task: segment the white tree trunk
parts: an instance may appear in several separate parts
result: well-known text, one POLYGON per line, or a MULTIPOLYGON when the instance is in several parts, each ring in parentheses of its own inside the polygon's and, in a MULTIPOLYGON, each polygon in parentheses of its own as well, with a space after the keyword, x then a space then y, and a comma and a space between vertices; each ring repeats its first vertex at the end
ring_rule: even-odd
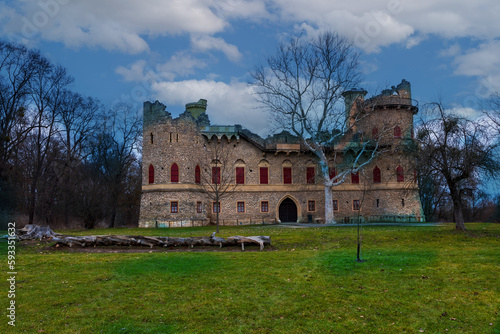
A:
POLYGON ((330 181, 330 173, 326 157, 323 152, 319 152, 316 154, 320 157, 319 164, 324 184, 325 200, 325 224, 335 224, 336 222, 334 217, 333 204, 332 179, 330 181))
POLYGON ((333 202, 333 196, 332 187, 327 183, 329 182, 325 182, 325 224, 336 224, 335 217, 334 219, 333 202))

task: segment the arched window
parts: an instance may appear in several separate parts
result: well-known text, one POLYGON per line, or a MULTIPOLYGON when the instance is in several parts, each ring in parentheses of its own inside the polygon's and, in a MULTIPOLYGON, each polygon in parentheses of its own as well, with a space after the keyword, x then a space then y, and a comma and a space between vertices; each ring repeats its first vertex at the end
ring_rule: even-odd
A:
POLYGON ((235 162, 236 184, 245 184, 245 163, 243 160, 239 159, 235 162))
POLYGON ((329 173, 330 179, 334 179, 336 176, 336 168, 334 167, 329 167, 329 173))
POLYGON ((394 138, 398 138, 398 139, 402 138, 401 132, 401 128, 398 126, 397 125, 394 129, 394 138))
POLYGON ((292 184, 292 168, 290 167, 283 167, 283 183, 286 184, 292 184))
POLYGON ((379 167, 378 166, 374 166, 376 167, 373 170, 373 182, 376 183, 380 183, 381 181, 381 171, 379 167))
POLYGON ((245 168, 243 167, 236 167, 236 184, 244 184, 245 182, 245 168))
POLYGON ((259 163, 258 168, 259 166, 259 183, 262 184, 269 184, 269 163, 265 160, 261 160, 259 163))
POLYGON ((221 180, 221 171, 220 167, 212 167, 212 184, 220 184, 221 180))
POLYGON ((404 174, 403 169, 400 164, 396 169, 397 181, 398 182, 404 182, 404 174))
POLYGON ((179 168, 177 164, 175 162, 171 167, 171 182, 174 183, 178 183, 179 181, 179 168))
POLYGON ((351 173, 351 183, 355 184, 359 184, 359 172, 355 172, 357 173, 351 173))
POLYGON ((292 164, 289 160, 285 160, 282 165, 283 175, 283 183, 286 184, 292 184, 292 164))
POLYGON ((148 176, 149 180, 149 184, 153 184, 154 182, 154 168, 152 164, 149 165, 148 176))
POLYGON ((309 184, 315 184, 315 173, 316 175, 315 167, 307 167, 306 170, 306 183, 309 184))
POLYGON ((195 182, 196 184, 200 184, 201 182, 201 170, 199 165, 196 165, 195 170, 195 182))

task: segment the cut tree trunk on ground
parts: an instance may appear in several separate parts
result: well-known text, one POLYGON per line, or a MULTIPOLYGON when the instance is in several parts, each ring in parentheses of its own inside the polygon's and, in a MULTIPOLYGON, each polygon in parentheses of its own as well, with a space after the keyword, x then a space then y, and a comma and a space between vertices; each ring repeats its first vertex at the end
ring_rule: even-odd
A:
POLYGON ((55 246, 64 246, 71 247, 75 246, 84 247, 107 246, 147 246, 151 248, 156 247, 171 247, 218 246, 221 248, 225 246, 241 246, 244 251, 244 244, 259 244, 261 252, 265 245, 271 245, 271 240, 270 236, 231 236, 226 239, 215 236, 215 233, 208 237, 162 237, 140 236, 112 235, 80 236, 67 236, 55 233, 48 227, 35 226, 29 227, 26 232, 18 230, 18 236, 20 240, 39 238, 40 233, 34 231, 38 228, 38 231, 46 231, 45 238, 50 238, 57 243, 55 246))
POLYGON ((60 235, 54 232, 53 232, 49 226, 43 226, 27 224, 23 229, 19 229, 15 232, 17 232, 18 239, 23 240, 40 239, 41 240, 44 238, 53 238, 60 235))

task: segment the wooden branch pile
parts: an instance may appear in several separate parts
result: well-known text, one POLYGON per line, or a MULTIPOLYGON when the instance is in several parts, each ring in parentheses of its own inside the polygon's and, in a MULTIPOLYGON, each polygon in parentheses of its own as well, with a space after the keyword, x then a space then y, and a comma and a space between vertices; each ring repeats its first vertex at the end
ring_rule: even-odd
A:
POLYGON ((221 248, 225 246, 241 246, 244 251, 244 244, 258 244, 261 251, 267 245, 271 245, 271 238, 268 236, 251 236, 247 237, 241 236, 233 236, 226 239, 214 236, 206 237, 162 237, 140 236, 110 235, 102 235, 98 236, 63 236, 53 237, 52 239, 58 245, 71 247, 76 246, 83 247, 106 246, 137 246, 162 247, 171 247, 218 246, 221 248))
POLYGON ((265 245, 271 245, 271 240, 270 236, 231 236, 226 239, 215 236, 215 231, 210 237, 162 237, 140 236, 112 235, 82 236, 69 236, 56 233, 51 230, 49 226, 27 225, 22 229, 17 229, 17 235, 20 240, 29 240, 46 238, 56 242, 55 246, 66 246, 71 247, 75 246, 84 247, 107 246, 137 246, 162 247, 171 247, 218 246, 221 248, 225 246, 241 246, 244 251, 245 244, 259 244, 261 252, 265 245))

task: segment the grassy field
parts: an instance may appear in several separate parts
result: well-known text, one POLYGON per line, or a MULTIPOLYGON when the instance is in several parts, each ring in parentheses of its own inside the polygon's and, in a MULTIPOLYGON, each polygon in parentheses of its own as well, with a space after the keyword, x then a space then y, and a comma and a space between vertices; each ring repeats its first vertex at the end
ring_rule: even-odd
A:
MULTIPOLYGON (((167 251, 132 253, 76 253, 63 249, 53 249, 42 243, 17 243, 16 266, 16 330, 7 324, 8 286, 5 277, 2 282, 0 333, 35 333, 374 333, 500 333, 500 224, 467 224, 468 232, 456 232, 452 226, 363 226, 362 231, 362 263, 356 262, 356 227, 288 228, 273 226, 222 227, 220 236, 243 235, 270 235, 273 246, 260 253, 256 246, 245 250, 167 251)), ((211 235, 214 228, 204 227, 176 229, 125 229, 82 231, 58 231, 73 235, 104 234, 191 236, 211 235)), ((3 276, 7 277, 6 242, 2 240, 3 276)))

